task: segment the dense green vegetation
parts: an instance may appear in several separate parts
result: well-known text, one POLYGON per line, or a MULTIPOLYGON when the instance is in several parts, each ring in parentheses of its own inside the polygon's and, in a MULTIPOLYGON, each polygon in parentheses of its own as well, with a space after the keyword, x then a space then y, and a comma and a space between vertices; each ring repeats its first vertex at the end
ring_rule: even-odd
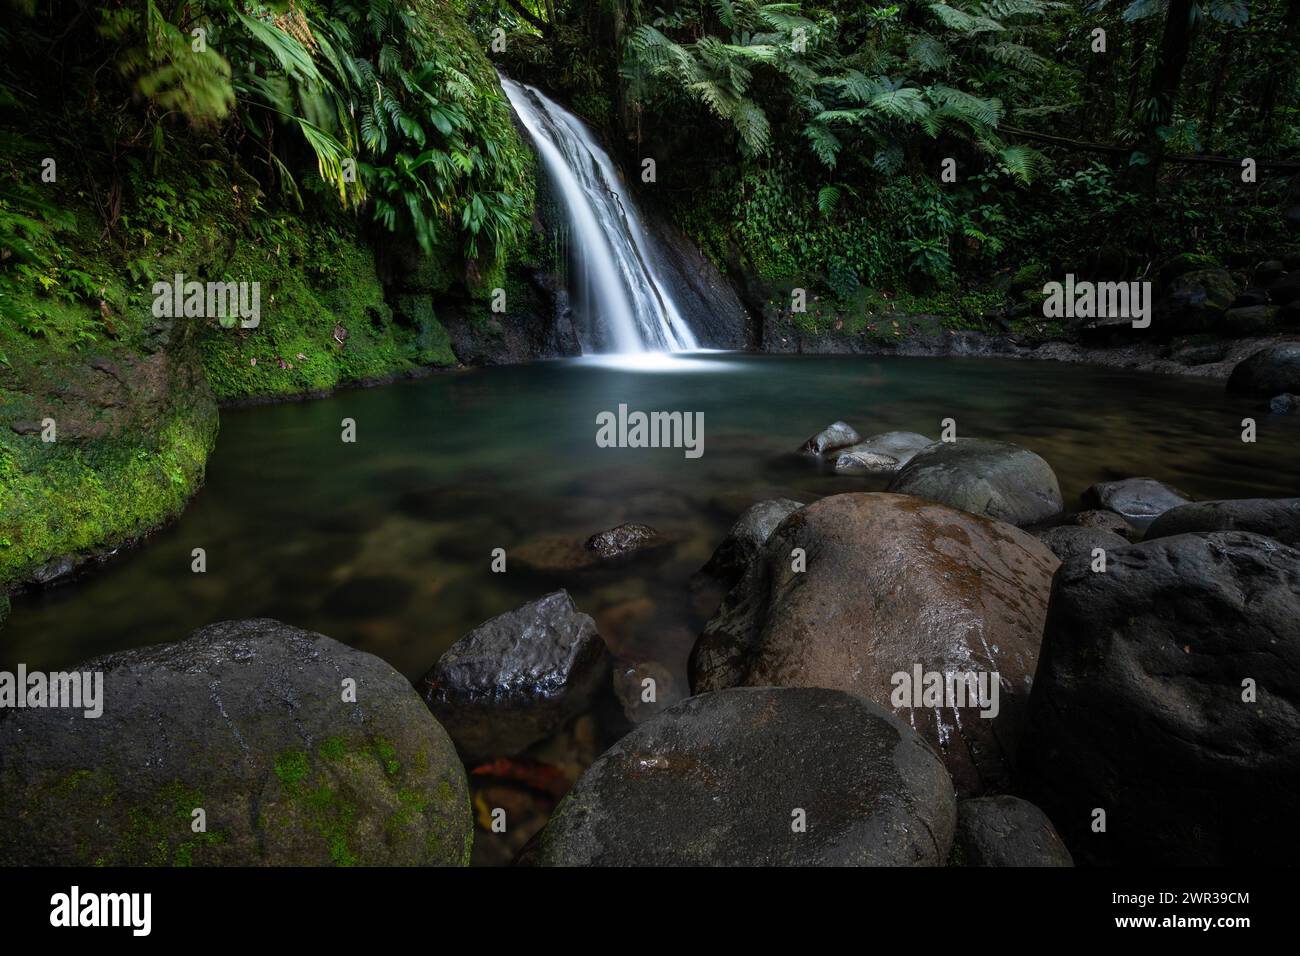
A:
MULTIPOLYGON (((512 70, 560 91, 632 159, 655 157, 659 182, 646 190, 664 200, 718 263, 760 281, 760 290, 780 302, 789 286, 821 292, 822 319, 864 327, 880 312, 936 311, 958 326, 980 325, 982 315, 1009 311, 1047 277, 1071 271, 1113 279, 1138 277, 1179 253, 1201 254, 1240 267, 1294 243, 1282 212, 1300 200, 1288 183, 1300 171, 1300 124, 1297 112, 1300 6, 1295 0, 1098 0, 1080 4, 1022 0, 758 3, 754 0, 478 0, 471 22, 484 38, 500 23, 509 28, 504 56, 512 70), (1261 163, 1256 183, 1242 183, 1241 158, 1261 163), (955 182, 942 181, 944 159, 955 159, 955 182), (697 147, 723 141, 729 153, 697 147), (1269 161, 1292 161, 1287 168, 1264 169, 1269 161)), ((1056 331, 1037 321, 1017 331, 1049 335, 1056 331)))
MULTIPOLYGON (((1223 267, 1245 274, 1256 261, 1294 251, 1300 219, 1299 0, 1091 0, 1080 5, 1036 0, 804 0, 273 0, 3 0, 7 15, 0 33, 0 459, 0 589, 150 530, 184 507, 216 438, 215 403, 312 393, 457 362, 452 331, 477 339, 460 356, 487 354, 506 321, 529 323, 536 271, 558 247, 538 231, 534 157, 513 126, 492 62, 555 93, 597 127, 631 171, 654 158, 655 182, 634 184, 739 284, 752 311, 810 334, 856 332, 888 342, 912 327, 1009 332, 1027 341, 1072 331, 1040 317, 1042 282, 1069 273, 1115 280, 1223 267), (155 315, 155 283, 180 275, 203 282, 259 283, 263 318, 259 325, 155 315), (512 311, 499 321, 486 308, 489 291, 506 288, 512 311), (790 291, 809 290, 808 312, 789 314, 790 291), (1242 182, 1244 157, 1258 161, 1257 181, 1242 182)), ((1268 331, 1271 311, 1251 319, 1268 331)))
POLYGON ((15 0, 0 31, 0 106, 5 112, 0 188, 0 586, 29 577, 47 562, 139 536, 178 513, 199 482, 215 439, 217 401, 309 393, 457 362, 433 299, 449 295, 486 314, 487 289, 517 282, 508 272, 533 244, 534 159, 516 132, 491 66, 449 0, 257 3, 222 0, 90 3, 86 0, 15 0), (228 327, 215 317, 163 319, 154 315, 154 284, 179 274, 193 281, 259 283, 261 320, 254 328, 228 327))

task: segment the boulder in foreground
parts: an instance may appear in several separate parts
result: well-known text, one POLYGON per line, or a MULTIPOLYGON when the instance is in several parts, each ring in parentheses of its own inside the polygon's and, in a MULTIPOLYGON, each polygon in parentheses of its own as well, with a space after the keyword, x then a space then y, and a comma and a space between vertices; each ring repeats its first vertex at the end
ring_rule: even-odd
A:
POLYGON ((951 861, 956 865, 982 867, 1073 867, 1073 859, 1046 815, 1031 803, 1009 794, 962 800, 958 805, 958 822, 951 861))
POLYGON ((1030 701, 1019 764, 1026 793, 1048 813, 1078 860, 1099 864, 1164 865, 1291 864, 1300 838, 1300 551, 1248 532, 1219 532, 1158 538, 1111 552, 1106 573, 1094 573, 1082 558, 1064 563, 1055 577, 1044 642, 1030 701), (1092 830, 1098 809, 1105 811, 1105 833, 1092 830))
POLYGON ((422 679, 418 686, 430 710, 439 718, 467 760, 516 755, 559 730, 566 721, 588 709, 598 689, 606 685, 610 665, 605 646, 591 617, 578 611, 567 591, 559 590, 485 622, 454 643, 422 679))
POLYGON ((121 652, 86 663, 76 670, 103 673, 103 713, 98 719, 63 709, 10 710, 0 720, 0 865, 466 865, 473 836, 466 776, 450 740, 403 676, 381 660, 325 637, 268 619, 222 622, 200 629, 184 641, 121 652), (207 832, 194 833, 195 810, 203 810, 207 832))
POLYGON ((913 497, 879 493, 855 493, 826 497, 795 512, 780 525, 706 627, 691 653, 690 674, 695 694, 733 686, 827 687, 853 692, 899 713, 939 752, 961 792, 974 793, 1008 788, 1022 711, 1035 670, 1052 575, 1059 562, 1047 547, 1017 528, 913 497), (914 676, 919 667, 922 676, 973 674, 993 699, 982 706, 972 694, 948 707, 927 703, 914 676), (894 694, 906 684, 908 704, 895 707, 894 694), (799 570, 798 548, 806 555, 806 569, 799 570))
POLYGON ((937 756, 905 723, 883 709, 855 695, 824 689, 738 688, 686 699, 635 729, 594 762, 558 807, 527 857, 527 862, 548 866, 941 865, 948 857, 956 815, 952 786, 937 756))

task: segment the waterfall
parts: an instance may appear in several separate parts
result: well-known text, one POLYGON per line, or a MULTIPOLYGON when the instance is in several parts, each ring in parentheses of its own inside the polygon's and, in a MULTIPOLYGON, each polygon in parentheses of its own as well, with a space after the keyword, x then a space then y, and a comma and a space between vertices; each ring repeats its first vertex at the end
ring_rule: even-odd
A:
POLYGON ((586 315, 578 330, 584 352, 644 353, 695 350, 699 345, 650 255, 649 240, 631 198, 624 189, 613 162, 583 123, 537 90, 501 76, 501 84, 518 118, 530 135, 563 204, 576 266, 571 279, 576 305, 586 315))

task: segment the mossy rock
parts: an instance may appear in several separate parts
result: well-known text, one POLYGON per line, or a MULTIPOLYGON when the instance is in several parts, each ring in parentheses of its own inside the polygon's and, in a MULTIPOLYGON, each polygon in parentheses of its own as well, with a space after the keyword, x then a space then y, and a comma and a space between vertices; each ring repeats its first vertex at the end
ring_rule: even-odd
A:
POLYGON ((0 589, 50 577, 52 567, 65 572, 106 549, 143 536, 178 515, 203 481, 207 458, 215 444, 218 428, 216 403, 188 347, 178 346, 150 354, 121 349, 84 356, 69 355, 40 362, 18 361, 0 372, 0 417, 6 424, 0 431, 0 589))
POLYGON ((41 709, 9 710, 0 719, 0 865, 466 865, 474 835, 465 773, 449 738, 405 678, 379 659, 319 635, 266 619, 219 623, 199 630, 182 642, 137 649, 94 660, 75 669, 103 673, 102 715, 92 719, 79 710, 41 709), (196 833, 199 809, 206 825, 196 833))
POLYGON ((1161 267, 1160 274, 1161 283, 1167 286, 1176 279, 1191 272, 1222 268, 1222 263, 1215 257, 1207 254, 1195 253, 1183 253, 1174 257, 1161 267))

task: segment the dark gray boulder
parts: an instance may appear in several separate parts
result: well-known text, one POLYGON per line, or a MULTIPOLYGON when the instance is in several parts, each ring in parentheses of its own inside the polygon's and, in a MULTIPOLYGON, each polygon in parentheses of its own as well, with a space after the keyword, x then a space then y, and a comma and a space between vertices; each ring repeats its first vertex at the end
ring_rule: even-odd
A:
POLYGON ((1179 276, 1169 283, 1156 324, 1169 332, 1188 333, 1208 330, 1218 324, 1237 297, 1239 289, 1229 272, 1223 269, 1201 269, 1179 276))
POLYGON ((529 862, 549 866, 941 865, 948 857, 956 814, 952 784, 934 752, 900 718, 853 694, 818 688, 737 688, 685 699, 632 731, 592 764, 557 808, 529 856, 529 862))
POLYGON ((1146 534, 1147 540, 1194 532, 1243 531, 1265 535, 1293 547, 1300 547, 1300 498, 1280 498, 1276 499, 1240 499, 1189 503, 1167 511, 1153 522, 1146 534))
POLYGON ((863 475, 885 475, 894 474, 920 450, 932 444, 932 439, 917 433, 902 431, 892 431, 869 437, 861 442, 841 449, 833 454, 833 470, 836 474, 863 475))
POLYGON ((862 438, 853 428, 843 421, 836 421, 811 437, 804 442, 800 449, 800 453, 809 456, 820 456, 860 442, 862 438))
POLYGON ((1078 861, 1142 865, 1291 864, 1300 838, 1300 552, 1263 536, 1239 532, 1180 535, 1133 544, 1109 554, 1106 573, 1094 573, 1080 557, 1063 564, 1055 576, 1043 643, 1029 705, 1019 763, 1024 792, 1050 816, 1078 861), (1098 810, 1104 811, 1105 832, 1093 832, 1098 810))
POLYGON ((1272 302, 1284 306, 1293 302, 1300 300, 1300 270, 1290 272, 1269 287, 1270 298, 1272 302))
POLYGON ((1120 515, 1112 511, 1101 509, 1094 509, 1078 512, 1070 517, 1069 524, 1081 527, 1111 532, 1127 539, 1131 540, 1137 536, 1137 531, 1120 515))
POLYGON ((704 567, 702 572, 720 580, 729 586, 739 580, 754 557, 761 549, 777 526, 792 513, 803 507, 802 503, 786 498, 776 498, 759 502, 747 509, 736 522, 704 567))
POLYGON ((947 442, 936 442, 916 454, 895 477, 888 488, 890 492, 917 496, 969 512, 1020 526, 1046 521, 1062 512, 1063 503, 1057 478, 1048 463, 1028 449, 1011 443, 973 438, 947 442))
POLYGON ((1060 560, 1065 561, 1078 555, 1083 555, 1091 559, 1094 549, 1100 548, 1108 553, 1111 549, 1124 546, 1129 543, 1125 538, 1105 530, 1094 528, 1065 525, 1037 533, 1036 537, 1050 548, 1060 560))
POLYGON ((983 867, 1073 867, 1073 859, 1048 818, 1040 809, 1028 801, 1008 794, 962 800, 958 804, 958 820, 951 860, 952 865, 983 867))
POLYGON ((1251 305, 1227 309, 1224 315, 1223 326, 1225 333, 1236 336, 1258 335, 1271 331, 1278 323, 1279 307, 1274 305, 1251 305))
POLYGON ((571 718, 589 709, 596 692, 607 683, 609 661, 605 646, 591 617, 578 611, 567 591, 559 590, 485 622, 452 645, 420 681, 419 688, 430 710, 442 723, 468 761, 515 755, 556 732, 571 718))
POLYGON ((1290 342, 1267 347, 1253 354, 1241 362, 1233 369, 1227 384, 1228 392, 1262 398, 1267 398, 1284 393, 1300 393, 1300 343, 1290 342))
POLYGON ((74 670, 103 673, 103 713, 96 719, 65 709, 6 710, 0 718, 0 865, 465 865, 474 836, 465 773, 450 740, 403 676, 378 658, 319 635, 267 619, 221 622, 198 630, 184 641, 122 652, 88 662, 74 670), (206 831, 194 833, 195 810, 204 811, 206 831))
POLYGON ((1083 499, 1086 504, 1112 511, 1121 516, 1136 529, 1143 530, 1159 515, 1170 509, 1187 503, 1190 499, 1179 490, 1150 477, 1135 477, 1126 479, 1095 484, 1085 491, 1083 499))
POLYGON ((1287 270, 1283 262, 1279 260, 1274 259, 1262 262, 1257 265, 1254 272, 1254 285, 1266 288, 1280 279, 1286 274, 1287 270))

